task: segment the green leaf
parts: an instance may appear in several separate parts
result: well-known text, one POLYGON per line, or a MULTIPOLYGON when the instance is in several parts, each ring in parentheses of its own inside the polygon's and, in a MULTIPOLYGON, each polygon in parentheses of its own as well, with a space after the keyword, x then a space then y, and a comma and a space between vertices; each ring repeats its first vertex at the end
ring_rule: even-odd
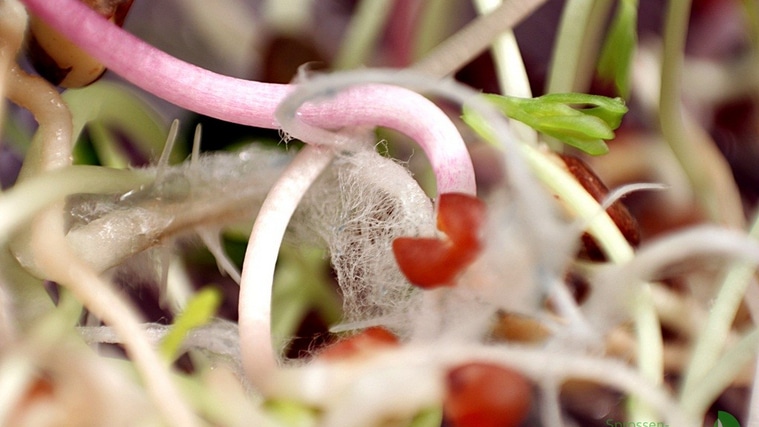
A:
POLYGON ((547 118, 540 123, 535 129, 562 140, 566 140, 572 138, 597 139, 611 139, 615 136, 613 130, 600 119, 592 116, 559 116, 547 118))
POLYGON ((609 152, 609 147, 603 140, 599 139, 594 139, 566 138, 561 141, 568 145, 572 146, 588 154, 593 156, 597 156, 605 154, 609 152))
MULTIPOLYGON (((627 108, 621 98, 610 98, 594 95, 571 93, 545 95, 537 98, 520 98, 489 94, 484 96, 493 103, 509 118, 523 122, 538 131, 592 155, 600 155, 608 152, 608 147, 604 141, 615 138, 614 131, 620 124, 627 108)), ((465 107, 463 120, 488 141, 494 139, 489 126, 481 117, 465 107)))
POLYGON ((552 93, 534 99, 547 103, 558 103, 573 107, 577 111, 583 114, 597 117, 603 120, 612 130, 618 128, 622 119, 628 110, 622 98, 610 98, 602 96, 578 93, 552 93))
POLYGON ((617 11, 602 49, 597 68, 600 77, 604 80, 613 82, 619 95, 625 97, 629 96, 632 64, 637 43, 637 14, 638 0, 619 0, 617 11))
POLYGON ((194 329, 204 325, 210 321, 221 303, 222 299, 221 291, 214 287, 205 287, 196 293, 188 303, 184 311, 177 316, 169 331, 159 344, 159 353, 168 361, 173 361, 178 357, 183 342, 188 334, 194 329))

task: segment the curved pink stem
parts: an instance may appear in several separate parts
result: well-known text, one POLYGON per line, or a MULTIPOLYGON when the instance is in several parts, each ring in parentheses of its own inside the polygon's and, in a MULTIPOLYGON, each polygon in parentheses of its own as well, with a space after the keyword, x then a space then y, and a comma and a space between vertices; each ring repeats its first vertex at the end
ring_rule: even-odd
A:
MULTIPOLYGON (((106 21, 76 0, 22 0, 31 11, 113 71, 139 87, 183 108, 231 122, 266 128, 281 128, 274 112, 295 87, 291 85, 268 84, 223 76, 179 60, 153 47, 106 21)), ((321 140, 307 130, 373 126, 383 126, 395 129, 414 139, 424 150, 437 177, 438 193, 455 192, 475 194, 474 174, 468 152, 457 130, 445 114, 433 103, 417 93, 394 86, 372 84, 351 87, 322 102, 310 102, 289 111, 288 124, 295 132, 301 120, 306 131, 296 135, 310 142, 331 144, 336 142, 325 131, 321 140)), ((310 147, 301 152, 272 190, 255 224, 243 269, 240 300, 240 327, 244 366, 249 379, 264 390, 269 374, 277 365, 276 351, 271 347, 270 324, 271 284, 278 246, 293 210, 310 184, 331 159, 332 150, 310 147)))
MULTIPOLYGON (((155 48, 107 21, 77 0, 22 0, 28 9, 120 76, 147 91, 181 107, 209 116, 236 123, 265 128, 280 128, 274 116, 276 107, 294 87, 289 85, 263 83, 223 76, 182 61, 155 48)), ((458 132, 445 114, 427 99, 416 93, 399 87, 374 85, 352 88, 342 92, 328 102, 304 108, 301 112, 303 119, 313 126, 325 128, 372 125, 392 128, 409 136, 422 146, 438 179, 438 192, 463 192, 473 194, 475 190, 474 173, 467 150, 458 132)))

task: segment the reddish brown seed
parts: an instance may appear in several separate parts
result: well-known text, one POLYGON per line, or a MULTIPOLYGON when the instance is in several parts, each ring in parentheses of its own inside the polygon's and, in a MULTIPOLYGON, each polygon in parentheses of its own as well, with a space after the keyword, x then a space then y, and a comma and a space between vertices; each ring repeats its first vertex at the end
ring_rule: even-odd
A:
MULTIPOLYGON (((609 192, 607 187, 585 162, 578 157, 565 154, 562 154, 561 157, 570 173, 574 176, 587 192, 598 202, 602 202, 609 192)), ((638 223, 621 201, 616 201, 606 211, 629 243, 634 246, 638 245, 640 241, 640 231, 638 223)), ((584 234, 582 239, 585 254, 591 259, 596 260, 604 260, 605 256, 594 240, 588 234, 584 234)))
POLYGON ((371 327, 357 334, 338 341, 323 348, 319 353, 319 357, 328 360, 338 360, 363 355, 369 355, 379 349, 395 347, 399 345, 399 340, 393 333, 386 329, 381 327, 371 327))
POLYGON ((448 372, 446 380, 446 395, 444 403, 444 416, 450 427, 515 427, 524 421, 530 409, 532 397, 532 387, 523 375, 511 369, 496 364, 473 362, 453 368, 448 372))
POLYGON ((427 289, 445 286, 452 286, 456 277, 470 264, 474 261, 481 250, 481 229, 485 219, 485 204, 475 197, 463 194, 449 193, 440 195, 438 202, 437 224, 439 229, 446 234, 447 239, 402 237, 393 240, 393 252, 400 270, 412 284, 427 289))
POLYGON ((449 241, 433 238, 410 238, 402 237, 394 240, 392 246, 396 261, 401 271, 409 282, 424 289, 430 289, 445 286, 452 286, 455 279, 477 254, 471 251, 461 250, 449 241))
POLYGON ((485 220, 486 212, 486 205, 479 199, 469 195, 457 193, 447 193, 440 195, 438 204, 437 227, 447 235, 449 239, 458 244, 466 244, 473 245, 479 242, 480 239, 479 232, 485 220))

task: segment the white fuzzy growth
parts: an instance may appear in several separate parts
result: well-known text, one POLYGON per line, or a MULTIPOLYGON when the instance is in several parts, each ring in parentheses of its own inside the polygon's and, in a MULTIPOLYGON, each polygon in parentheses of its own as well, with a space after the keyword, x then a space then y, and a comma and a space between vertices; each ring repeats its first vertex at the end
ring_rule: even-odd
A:
POLYGON ((393 316, 402 315, 417 293, 408 283, 397 267, 391 247, 393 239, 402 236, 435 235, 434 211, 431 202, 405 168, 392 160, 383 157, 369 148, 340 156, 329 173, 325 174, 309 193, 294 222, 297 234, 303 237, 308 233, 314 233, 329 246, 332 262, 344 299, 344 321, 349 323, 382 317, 394 327, 399 326, 404 320, 393 316))
MULTIPOLYGON (((211 322, 190 331, 182 343, 182 350, 200 350, 218 357, 232 360, 237 363, 239 368, 240 353, 238 327, 235 323, 221 319, 216 319, 211 322)), ((111 326, 95 326, 93 327, 81 327, 77 328, 84 341, 89 344, 106 343, 121 343, 120 339, 111 326)), ((143 324, 146 337, 152 344, 157 346, 173 326, 154 323, 143 324)))
POLYGON ((141 190, 123 195, 79 195, 69 201, 69 229, 66 240, 99 272, 120 264, 133 255, 155 246, 171 238, 194 229, 214 229, 240 221, 249 221, 254 217, 271 185, 291 159, 291 155, 280 151, 250 147, 236 153, 221 153, 203 156, 193 165, 189 162, 159 170, 154 168, 146 171, 160 176, 160 181, 141 190))

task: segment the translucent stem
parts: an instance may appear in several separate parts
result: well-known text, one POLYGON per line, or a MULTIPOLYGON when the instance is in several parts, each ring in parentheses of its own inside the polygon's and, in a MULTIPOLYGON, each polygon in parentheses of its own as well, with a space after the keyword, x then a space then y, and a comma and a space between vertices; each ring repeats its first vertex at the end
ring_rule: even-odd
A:
MULTIPOLYGON (((502 94, 512 96, 526 98, 532 97, 532 92, 523 59, 513 30, 506 30, 493 41, 492 51, 499 83, 502 94)), ((512 125, 515 133, 520 140, 527 143, 537 143, 537 132, 524 123, 513 121, 512 125)), ((491 12, 502 4, 502 0, 473 0, 479 13, 483 15, 491 12)))
POLYGON ((733 347, 728 350, 716 364, 697 381, 685 396, 681 400, 682 407, 694 416, 702 417, 709 407, 732 382, 739 373, 748 366, 751 360, 756 357, 759 340, 759 329, 755 328, 742 337, 733 347))
POLYGON ((393 7, 393 0, 362 0, 353 15, 345 34, 342 38, 343 42, 333 64, 334 69, 352 69, 365 64, 374 51, 376 43, 393 7))
POLYGON ((582 90, 576 82, 581 76, 582 61, 589 47, 586 43, 589 33, 599 31, 598 27, 592 18, 594 9, 598 2, 594 0, 569 0, 565 4, 558 30, 552 56, 549 75, 546 89, 546 93, 564 93, 582 90))
MULTIPOLYGON (((0 4, 0 40, 4 41, 0 45, 0 100, 5 98, 6 82, 12 68, 15 64, 14 59, 18 51, 22 44, 26 27, 26 22, 28 18, 25 10, 20 4, 14 1, 5 1, 0 4)), ((5 105, 3 102, 0 106, 0 117, 5 117, 5 105)))
POLYGON ((546 0, 506 0, 503 4, 489 14, 479 17, 442 43, 411 67, 411 69, 436 77, 443 77, 453 73, 472 60, 483 51, 489 47, 493 40, 504 31, 514 27, 518 23, 543 4, 546 0))
POLYGON ((730 226, 742 228, 744 223, 741 200, 728 165, 704 130, 682 110, 681 76, 691 0, 670 0, 667 7, 662 58, 661 81, 659 103, 661 131, 667 143, 672 150, 689 179, 697 199, 703 210, 712 220, 730 226))
POLYGON ((35 261, 39 269, 45 272, 48 278, 62 284, 68 289, 94 314, 112 327, 121 338, 126 350, 139 372, 153 403, 159 408, 166 422, 190 427, 200 425, 188 404, 182 397, 171 379, 170 371, 165 368, 155 349, 151 346, 140 325, 142 321, 136 311, 119 295, 114 291, 111 285, 100 278, 94 270, 79 259, 68 247, 64 237, 62 203, 51 207, 37 217, 28 243, 29 248, 35 256, 35 261))
POLYGON ((70 167, 43 173, 16 185, 0 197, 0 227, 0 244, 7 242, 14 231, 27 222, 39 211, 57 201, 61 201, 68 195, 80 193, 123 193, 152 182, 153 176, 133 171, 107 169, 93 166, 70 166, 70 167), (57 191, 49 191, 53 187, 57 191))
POLYGON ((44 171, 48 171, 70 165, 73 145, 72 140, 72 127, 71 116, 65 104, 56 90, 43 79, 29 75, 18 67, 12 67, 7 87, 9 99, 18 105, 31 111, 40 126, 34 136, 19 176, 20 181, 44 171))
MULTIPOLYGON (((693 393, 700 393, 696 384, 701 383, 703 379, 714 367, 727 342, 733 322, 743 300, 747 289, 754 277, 756 269, 756 263, 746 261, 733 264, 725 276, 712 305, 708 319, 695 343, 690 362, 686 370, 680 393, 682 401, 688 400, 693 393)), ((757 215, 749 232, 750 236, 756 239, 759 238, 759 215, 757 215)))
POLYGON ((415 26, 414 33, 415 37, 412 41, 414 58, 421 58, 448 36, 453 19, 459 11, 461 4, 447 0, 420 0, 420 5, 421 13, 415 26))
POLYGON ((311 185, 332 160, 333 154, 331 149, 325 149, 314 146, 305 146, 272 188, 263 205, 252 229, 244 260, 240 284, 239 319, 240 341, 243 365, 249 380, 261 390, 267 390, 270 386, 270 380, 279 363, 278 350, 273 348, 271 332, 271 306, 273 275, 279 248, 291 216, 305 193, 311 185))
POLYGON ((613 221, 595 199, 585 191, 569 172, 536 148, 523 144, 520 147, 528 163, 535 172, 538 178, 555 194, 559 195, 565 203, 569 205, 577 217, 587 222, 587 230, 598 241, 607 257, 614 263, 624 263, 632 259, 634 254, 633 250, 613 221))
MULTIPOLYGON (((587 231, 594 237, 610 260, 615 263, 624 264, 633 259, 633 250, 613 221, 593 197, 587 193, 568 172, 554 163, 536 149, 526 144, 519 145, 528 162, 540 180, 567 203, 579 218, 587 222, 587 231)), ((636 334, 638 339, 637 356, 638 366, 643 376, 656 385, 662 382, 663 374, 663 343, 660 324, 649 285, 645 284, 636 292, 632 302, 631 313, 635 323, 636 334)))

